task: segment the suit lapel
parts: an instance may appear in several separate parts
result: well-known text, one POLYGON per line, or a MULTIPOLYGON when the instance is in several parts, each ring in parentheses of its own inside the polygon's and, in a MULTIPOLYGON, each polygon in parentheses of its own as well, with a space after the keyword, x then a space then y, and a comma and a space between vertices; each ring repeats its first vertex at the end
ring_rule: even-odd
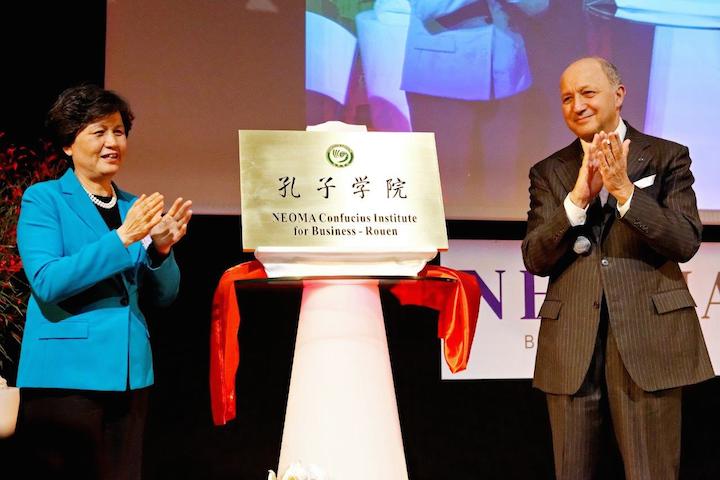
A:
POLYGON ((122 222, 126 217, 127 213, 132 203, 132 197, 127 194, 119 189, 117 185, 113 181, 113 186, 118 196, 118 206, 122 222))
MULTIPOLYGON (((118 197, 118 206, 120 214, 121 220, 124 221, 126 217, 128 211, 130 207, 134 201, 134 197, 127 193, 121 190, 113 183, 116 192, 118 197)), ((140 253, 141 246, 141 242, 136 242, 127 247, 130 253, 132 258, 136 258, 140 253)))
POLYGON ((567 194, 574 188, 578 175, 582 161, 583 153, 579 138, 558 153, 559 163, 556 173, 567 194))
POLYGON ((641 133, 628 124, 627 127, 628 128, 626 138, 631 140, 630 149, 628 156, 627 174, 631 181, 636 181, 648 165, 648 159, 645 158, 645 151, 650 145, 647 136, 641 133))
POLYGON ((61 189, 68 205, 89 228, 99 236, 109 232, 108 228, 94 204, 90 200, 88 195, 83 188, 72 169, 69 169, 60 179, 61 189))

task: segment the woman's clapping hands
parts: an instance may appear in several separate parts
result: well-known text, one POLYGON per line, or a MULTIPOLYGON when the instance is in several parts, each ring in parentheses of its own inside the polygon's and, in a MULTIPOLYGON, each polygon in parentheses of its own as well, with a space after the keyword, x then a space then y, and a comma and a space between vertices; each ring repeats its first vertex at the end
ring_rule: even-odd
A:
POLYGON ((187 226, 193 213, 191 209, 192 203, 190 200, 185 201, 181 198, 177 198, 167 213, 163 215, 160 221, 151 228, 150 235, 156 250, 163 255, 167 255, 173 245, 179 241, 187 233, 187 226))
POLYGON ((176 199, 167 213, 163 215, 164 197, 156 192, 149 196, 143 194, 135 201, 128 211, 124 221, 117 231, 119 237, 126 247, 133 243, 142 239, 149 235, 152 239, 155 248, 161 255, 167 255, 174 244, 178 242, 187 232, 187 225, 192 215, 192 201, 180 198, 176 199))
POLYGON ((128 211, 122 225, 118 228, 117 233, 124 245, 127 247, 133 243, 142 239, 148 235, 153 227, 155 227, 162 219, 163 201, 164 197, 160 193, 156 192, 149 196, 143 194, 135 201, 128 211))

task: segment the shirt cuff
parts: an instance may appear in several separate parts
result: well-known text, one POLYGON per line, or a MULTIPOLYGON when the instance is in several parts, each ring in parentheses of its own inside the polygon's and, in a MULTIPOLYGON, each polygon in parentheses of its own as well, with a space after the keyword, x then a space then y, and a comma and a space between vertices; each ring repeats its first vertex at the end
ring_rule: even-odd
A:
POLYGON ((634 188, 633 191, 627 200, 624 205, 617 204, 617 209, 621 219, 625 214, 626 214, 630 207, 631 201, 633 197, 634 193, 634 188))
MULTIPOLYGON (((585 224, 589 205, 583 209, 574 204, 570 199, 569 193, 565 198, 563 203, 569 223, 573 227, 585 224)), ((629 200, 627 203, 629 204, 629 200)))

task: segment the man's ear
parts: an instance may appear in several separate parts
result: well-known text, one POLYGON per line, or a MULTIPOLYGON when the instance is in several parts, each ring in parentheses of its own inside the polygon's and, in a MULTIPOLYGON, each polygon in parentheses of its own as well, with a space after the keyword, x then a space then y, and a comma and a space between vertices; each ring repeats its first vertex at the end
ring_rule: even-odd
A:
POLYGON ((617 109, 620 110, 623 104, 624 99, 626 92, 624 85, 619 85, 616 89, 615 96, 617 109))
POLYGON ((70 146, 66 146, 68 147, 63 147, 63 150, 66 155, 70 157, 72 157, 72 147, 70 146))

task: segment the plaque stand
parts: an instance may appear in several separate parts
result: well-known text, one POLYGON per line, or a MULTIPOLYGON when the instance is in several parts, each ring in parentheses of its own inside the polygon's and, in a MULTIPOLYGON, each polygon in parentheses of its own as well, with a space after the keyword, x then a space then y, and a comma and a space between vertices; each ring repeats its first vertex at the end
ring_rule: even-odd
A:
POLYGON ((316 465, 327 475, 314 477, 334 480, 351 479, 407 480, 407 473, 379 292, 390 292, 404 305, 418 305, 438 310, 438 335, 445 343, 445 360, 453 373, 462 370, 467 366, 479 308, 480 288, 474 276, 440 266, 427 266, 415 276, 343 276, 300 278, 296 277, 270 277, 258 259, 234 266, 225 271, 217 286, 213 300, 210 351, 210 392, 213 420, 216 425, 223 425, 236 417, 236 376, 240 358, 238 334, 241 323, 237 292, 267 289, 303 288, 302 304, 297 328, 291 377, 279 463, 281 477, 295 461, 308 467, 316 465))
POLYGON ((305 280, 291 378, 278 472, 283 472, 293 463, 314 464, 326 471, 333 480, 403 480, 408 478, 377 280, 338 280, 305 280))
POLYGON ((367 127, 331 122, 307 128, 321 133, 307 133, 240 131, 243 216, 243 245, 261 262, 268 278, 303 278, 303 291, 278 471, 281 476, 296 462, 319 467, 333 480, 407 480, 408 477, 379 291, 380 278, 389 277, 414 277, 447 243, 434 139, 428 133, 362 133, 367 127), (371 204, 356 205, 356 197, 338 196, 337 203, 307 196, 298 204, 288 204, 286 197, 278 196, 275 181, 297 175, 297 162, 304 162, 320 173, 336 167, 332 176, 339 185, 367 177, 382 178, 388 193, 374 197, 371 204), (360 223, 396 222, 384 219, 386 214, 418 208, 418 216, 405 227, 405 235, 381 240, 368 225, 365 230, 347 229, 348 235, 343 241, 321 241, 296 237, 308 234, 304 225, 322 221, 326 212, 339 217, 358 208, 367 214, 360 223), (401 206, 394 201, 405 198, 396 190, 391 198, 393 178, 399 183, 417 185, 416 204, 401 206), (288 222, 279 213, 292 212, 300 207, 319 215, 304 217, 291 236, 288 222), (275 195, 274 208, 267 201, 275 195), (422 168, 418 159, 426 160, 422 168))

